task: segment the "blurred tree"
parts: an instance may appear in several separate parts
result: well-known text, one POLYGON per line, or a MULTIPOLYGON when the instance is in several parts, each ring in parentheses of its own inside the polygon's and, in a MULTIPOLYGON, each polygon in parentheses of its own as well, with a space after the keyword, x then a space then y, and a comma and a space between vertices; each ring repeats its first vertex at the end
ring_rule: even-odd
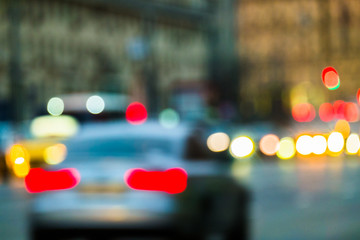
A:
POLYGON ((19 0, 7 0, 8 10, 8 19, 9 23, 8 32, 8 39, 10 55, 8 67, 9 67, 10 95, 11 95, 10 100, 12 116, 12 119, 15 127, 17 127, 19 123, 23 118, 24 103, 26 104, 23 88, 21 64, 21 55, 20 32, 20 19, 19 0))

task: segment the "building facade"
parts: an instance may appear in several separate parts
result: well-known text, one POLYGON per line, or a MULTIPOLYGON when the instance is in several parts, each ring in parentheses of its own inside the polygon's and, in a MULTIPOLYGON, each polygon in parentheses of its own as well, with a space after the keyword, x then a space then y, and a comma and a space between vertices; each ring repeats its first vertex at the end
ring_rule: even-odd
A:
POLYGON ((30 116, 36 107, 45 104, 49 98, 64 93, 105 91, 129 94, 135 100, 142 101, 156 108, 165 107, 168 103, 168 93, 174 81, 203 81, 208 77, 207 66, 208 57, 207 30, 203 23, 204 1, 183 1, 180 5, 170 1, 74 1, 23 0, 13 1, 1 0, 0 33, 0 99, 8 99, 18 89, 24 104, 24 116, 30 116), (12 51, 18 51, 18 69, 22 72, 17 88, 12 82, 9 72, 12 51), (11 29, 18 29, 18 46, 14 49, 9 45, 13 41, 9 36, 11 29), (13 7, 19 23, 11 22, 11 14, 15 13, 8 10, 13 7))
POLYGON ((266 118, 272 114, 279 115, 282 111, 288 113, 292 104, 301 101, 308 101, 317 107, 324 101, 333 101, 337 99, 343 99, 349 101, 355 101, 356 92, 360 85, 358 79, 360 72, 360 34, 358 30, 360 26, 360 0, 275 0, 271 1, 261 0, 241 0, 238 5, 237 12, 238 34, 237 50, 240 57, 243 68, 240 93, 244 107, 253 108, 260 117, 266 118), (341 82, 340 88, 335 91, 329 91, 323 85, 321 79, 321 70, 328 65, 336 68, 340 76, 341 82), (296 99, 292 95, 303 95, 296 99), (283 111, 278 110, 283 107, 283 111))

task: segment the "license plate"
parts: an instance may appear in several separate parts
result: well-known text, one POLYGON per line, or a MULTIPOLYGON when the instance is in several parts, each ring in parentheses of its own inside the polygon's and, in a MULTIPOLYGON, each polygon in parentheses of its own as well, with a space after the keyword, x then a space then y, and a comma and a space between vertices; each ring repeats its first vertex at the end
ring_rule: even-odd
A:
POLYGON ((76 188, 81 192, 86 193, 121 193, 127 190, 126 186, 119 184, 87 184, 85 185, 81 185, 76 188))

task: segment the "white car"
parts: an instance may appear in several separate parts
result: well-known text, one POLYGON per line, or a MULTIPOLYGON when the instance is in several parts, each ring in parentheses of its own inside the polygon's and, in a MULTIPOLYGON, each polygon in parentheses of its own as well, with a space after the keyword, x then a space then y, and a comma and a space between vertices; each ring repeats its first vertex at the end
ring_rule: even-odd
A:
MULTIPOLYGON (((141 125, 131 125, 126 122, 116 122, 85 125, 79 135, 64 143, 67 148, 67 158, 62 163, 52 166, 46 171, 55 171, 61 169, 75 169, 79 182, 75 187, 65 190, 34 193, 31 212, 32 239, 124 239, 162 237, 166 239, 214 239, 248 239, 248 223, 249 193, 230 176, 226 165, 208 159, 210 154, 201 138, 200 132, 189 126, 182 125, 174 129, 166 129, 157 123, 149 121, 141 125), (157 176, 170 169, 186 172, 186 188, 182 189, 175 178, 164 178, 151 190, 152 179, 143 179, 141 184, 151 187, 138 190, 128 182, 129 171, 149 172, 157 176), (165 190, 169 187, 177 189, 175 194, 165 190)), ((28 188, 35 185, 48 186, 53 180, 38 178, 36 182, 31 182, 30 173, 26 179, 28 188)), ((184 183, 184 178, 179 182, 184 183)))

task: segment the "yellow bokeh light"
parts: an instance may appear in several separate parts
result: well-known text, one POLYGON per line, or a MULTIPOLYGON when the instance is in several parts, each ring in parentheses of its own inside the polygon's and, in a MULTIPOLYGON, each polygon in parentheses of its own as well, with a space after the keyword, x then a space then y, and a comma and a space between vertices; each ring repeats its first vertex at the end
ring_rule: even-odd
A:
POLYGON ((301 154, 302 155, 308 155, 312 153, 313 151, 313 145, 312 141, 313 141, 312 137, 308 135, 303 135, 299 137, 296 142, 296 148, 297 152, 301 154))
POLYGON ((233 140, 230 145, 230 152, 233 157, 238 158, 244 158, 249 156, 254 152, 255 148, 254 143, 249 137, 245 136, 240 136, 242 137, 238 137, 233 140))
POLYGON ((13 170, 14 174, 18 177, 24 177, 28 175, 26 174, 28 174, 30 170, 30 166, 28 162, 26 161, 25 161, 20 164, 16 164, 13 166, 13 170))
POLYGON ((259 144, 260 151, 265 155, 271 156, 275 155, 279 148, 279 144, 280 140, 276 135, 272 134, 268 134, 268 135, 263 136, 260 141, 259 144))
POLYGON ((350 132, 350 127, 349 123, 345 120, 338 120, 336 123, 334 130, 336 132, 338 132, 342 134, 345 139, 349 136, 350 132))
POLYGON ((60 163, 64 161, 66 157, 67 151, 67 149, 65 145, 63 144, 57 144, 46 148, 44 151, 44 158, 45 162, 51 165, 55 165, 60 163))
POLYGON ((40 138, 47 137, 68 137, 72 136, 77 133, 79 125, 76 119, 70 116, 61 115, 63 116, 41 116, 34 119, 31 123, 30 129, 32 134, 36 137, 40 138))
POLYGON ((298 104, 301 103, 308 102, 308 94, 307 96, 308 90, 304 84, 300 84, 294 87, 290 90, 290 103, 291 107, 293 107, 298 104))
POLYGON ((350 134, 346 141, 346 153, 353 155, 358 153, 360 148, 360 142, 359 135, 354 133, 350 134))
POLYGON ((327 142, 325 137, 321 135, 315 135, 312 140, 313 148, 313 153, 317 155, 321 155, 325 153, 327 148, 327 142))
POLYGON ((219 132, 210 135, 207 140, 207 145, 210 150, 214 152, 220 152, 224 151, 228 148, 230 143, 230 139, 228 135, 225 133, 219 132))
POLYGON ((6 161, 9 168, 12 169, 13 173, 18 177, 25 177, 28 173, 30 169, 30 163, 29 165, 30 157, 28 151, 22 146, 18 144, 16 144, 12 146, 11 147, 6 155, 6 161))
POLYGON ((24 161, 29 161, 29 155, 27 150, 22 146, 18 144, 14 144, 16 145, 11 146, 10 150, 9 148, 6 158, 7 156, 7 162, 11 165, 9 166, 13 166, 16 162, 19 163, 21 159, 24 159, 24 161))
POLYGON ((343 135, 339 132, 333 132, 329 135, 328 140, 328 148, 330 152, 335 153, 339 153, 343 150, 345 142, 344 139, 343 135))
POLYGON ((281 139, 279 145, 279 149, 277 153, 275 154, 281 159, 288 159, 292 158, 295 154, 296 153, 295 148, 295 144, 293 139, 289 137, 286 137, 281 139))

